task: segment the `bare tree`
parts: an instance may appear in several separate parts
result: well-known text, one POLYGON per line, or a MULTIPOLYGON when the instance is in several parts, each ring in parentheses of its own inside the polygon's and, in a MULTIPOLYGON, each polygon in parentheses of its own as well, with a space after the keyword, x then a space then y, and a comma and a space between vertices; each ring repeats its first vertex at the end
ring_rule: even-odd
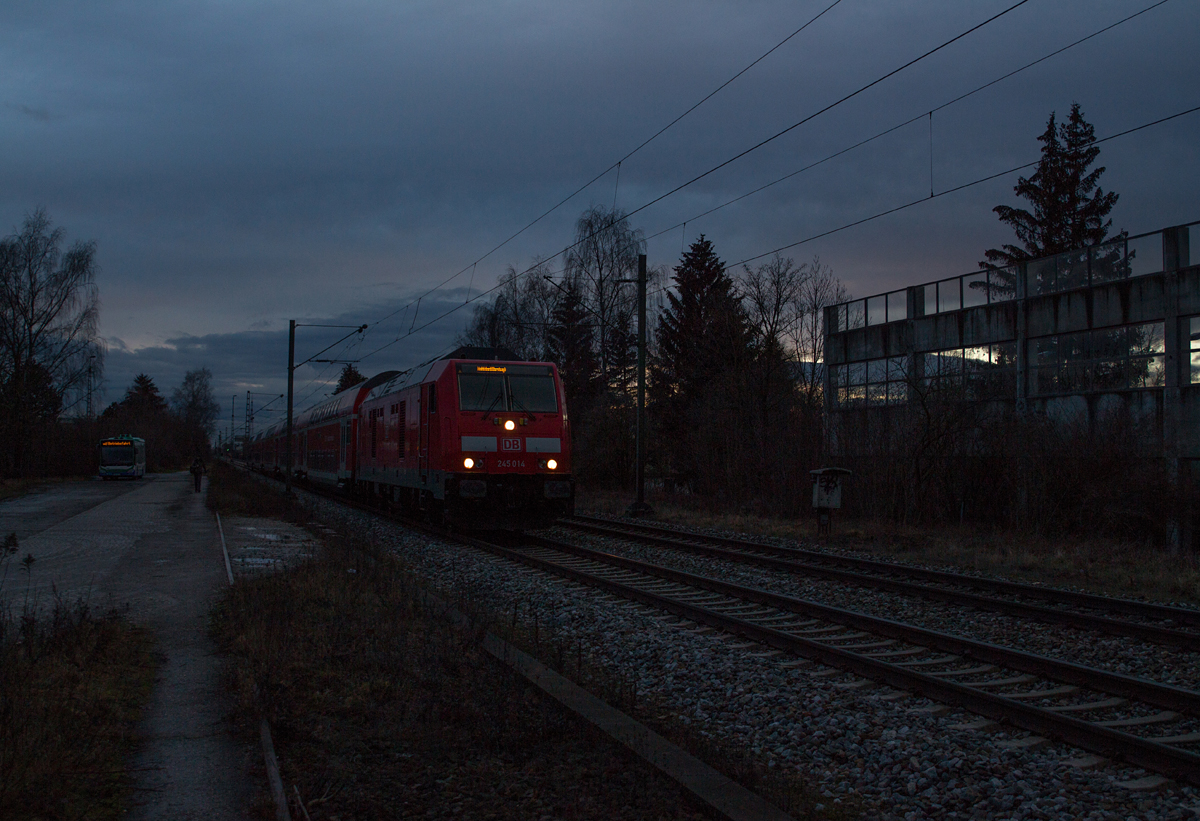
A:
POLYGON ((811 406, 818 406, 822 399, 824 367, 824 309, 828 306, 848 301, 849 295, 844 285, 835 275, 831 267, 822 264, 815 255, 812 261, 800 267, 806 270, 798 295, 793 300, 795 321, 785 332, 797 361, 797 380, 805 402, 811 406))
POLYGON ((199 450, 206 450, 205 444, 214 432, 215 422, 221 406, 214 399, 211 383, 212 373, 206 368, 187 371, 179 387, 172 392, 171 407, 177 417, 182 421, 194 440, 194 446, 199 450))
POLYGON ((457 340, 460 344, 487 347, 503 347, 511 350, 523 358, 533 360, 549 359, 551 348, 550 330, 554 310, 559 298, 559 290, 544 279, 549 273, 548 263, 538 261, 529 272, 522 273, 510 265, 500 279, 500 286, 491 302, 477 303, 470 324, 457 340))
POLYGON ((800 303, 807 280, 813 276, 813 269, 807 265, 797 266, 791 258, 784 258, 776 254, 771 260, 754 269, 744 266, 741 290, 749 313, 751 324, 762 341, 784 346, 786 339, 800 318, 800 303))
POLYGON ((630 330, 630 323, 636 311, 636 293, 633 286, 621 280, 633 280, 637 275, 638 257, 644 246, 643 232, 630 227, 623 210, 595 206, 582 213, 576 224, 576 242, 566 254, 566 276, 581 283, 588 312, 594 318, 601 384, 610 385, 613 367, 629 361, 628 345, 636 336, 630 330))
POLYGON ((103 351, 97 336, 98 292, 95 283, 95 243, 78 241, 63 253, 63 229, 54 228, 44 209, 38 209, 26 218, 19 232, 0 241, 0 380, 3 386, 5 422, 9 433, 14 433, 11 448, 17 471, 22 469, 25 438, 19 432, 41 419, 31 416, 38 408, 46 420, 58 415, 64 394, 86 390, 89 368, 101 368, 103 351))
POLYGON ((788 348, 785 335, 799 322, 798 304, 811 271, 807 265, 797 266, 791 258, 785 258, 776 254, 771 260, 753 269, 743 265, 741 292, 754 338, 755 355, 750 389, 754 392, 761 437, 769 435, 772 413, 783 408, 793 401, 795 378, 788 372, 795 370, 795 351, 788 348))

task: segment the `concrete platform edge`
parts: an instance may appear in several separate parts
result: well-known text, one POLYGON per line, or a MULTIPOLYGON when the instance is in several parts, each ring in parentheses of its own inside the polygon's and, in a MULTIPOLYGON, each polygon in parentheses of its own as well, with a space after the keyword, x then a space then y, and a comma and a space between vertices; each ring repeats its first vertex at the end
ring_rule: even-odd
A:
MULTIPOLYGON (((291 821, 290 815, 273 744, 269 723, 264 716, 260 722, 260 736, 269 783, 276 810, 276 821, 291 821)), ((234 584, 227 544, 219 513, 215 513, 221 540, 222 550, 226 569, 230 586, 234 584)))

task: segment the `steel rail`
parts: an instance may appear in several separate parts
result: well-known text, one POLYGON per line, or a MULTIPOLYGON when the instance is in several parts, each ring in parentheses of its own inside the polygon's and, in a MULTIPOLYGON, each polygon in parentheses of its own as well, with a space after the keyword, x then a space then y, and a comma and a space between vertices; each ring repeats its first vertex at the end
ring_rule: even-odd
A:
POLYGON ((934 650, 962 655, 1013 669, 1142 701, 1162 708, 1189 713, 1200 717, 1200 692, 1051 658, 891 620, 711 578, 554 540, 525 535, 525 541, 573 555, 713 592, 840 624, 891 638, 922 645, 934 650))
MULTIPOLYGON (((912 577, 997 591, 1055 602, 1149 618, 1174 621, 1178 624, 1200 628, 1200 610, 1040 586, 934 570, 891 562, 835 555, 798 548, 784 548, 736 538, 689 533, 647 524, 576 514, 573 518, 581 521, 652 533, 672 534, 678 537, 700 539, 714 543, 768 552, 774 555, 799 557, 810 560, 881 572, 901 572, 912 577)), ((563 519, 563 523, 570 524, 573 519, 563 519)))
MULTIPOLYGON (((789 633, 541 559, 522 551, 461 534, 450 535, 426 525, 416 524, 421 529, 552 574, 565 577, 674 614, 682 618, 749 638, 780 650, 904 690, 1088 750, 1102 756, 1157 772, 1182 782, 1200 786, 1200 755, 1155 741, 1034 706, 789 633)), ((1171 709, 1197 714, 1200 693, 1051 659, 849 611, 735 585, 547 539, 527 536, 523 539, 585 558, 603 557, 604 563, 617 565, 679 583, 702 582, 702 589, 833 621, 837 613, 845 626, 865 629, 942 652, 948 652, 1052 678, 1171 709), (781 607, 774 602, 794 604, 804 610, 781 607)), ((378 508, 350 503, 354 507, 388 517, 378 508)))
MULTIPOLYGON (((494 554, 670 612, 682 618, 749 638, 797 655, 948 704, 1121 761, 1200 786, 1200 754, 1096 724, 846 650, 595 575, 481 539, 457 535, 456 539, 494 554)), ((1064 681, 1087 672, 1084 681, 1089 689, 1144 692, 1148 703, 1187 705, 1194 711, 1200 694, 1147 681, 1068 664, 892 622, 887 629, 914 637, 921 633, 946 639, 945 647, 955 646, 977 660, 1005 658, 1007 654, 1026 655, 1026 664, 1062 666, 1064 681)), ((724 593, 739 590, 738 597, 765 604, 789 599, 763 591, 752 591, 715 580, 568 545, 568 555, 582 556, 632 570, 683 583, 688 579, 703 583, 703 589, 724 593)), ((835 609, 798 600, 790 601, 810 614, 835 609)), ((563 543, 525 537, 529 540, 558 551, 563 543)), ((871 618, 841 610, 842 616, 856 616, 855 623, 871 618)))
MULTIPOLYGON (((740 541, 657 529, 608 523, 601 524, 577 518, 559 521, 563 525, 589 532, 682 549, 716 558, 752 564, 770 569, 854 584, 895 593, 1036 619, 1063 625, 1200 651, 1200 633, 1058 609, 849 570, 776 556, 818 557, 825 562, 825 554, 740 541), (740 549, 731 550, 697 542, 704 541, 735 545, 740 549)), ((867 567, 874 572, 896 573, 948 583, 1027 595, 1030 590, 1045 594, 1046 589, 937 571, 932 571, 891 563, 833 557, 827 564, 850 563, 867 567)), ((1068 603, 1080 596, 1132 606, 1141 602, 1070 593, 1071 599, 1055 599, 1047 595, 1038 595, 1040 599, 1068 603)), ((1191 615, 1190 611, 1158 605, 1146 605, 1154 610, 1138 614, 1149 618, 1165 618, 1157 612, 1164 609, 1191 615)))

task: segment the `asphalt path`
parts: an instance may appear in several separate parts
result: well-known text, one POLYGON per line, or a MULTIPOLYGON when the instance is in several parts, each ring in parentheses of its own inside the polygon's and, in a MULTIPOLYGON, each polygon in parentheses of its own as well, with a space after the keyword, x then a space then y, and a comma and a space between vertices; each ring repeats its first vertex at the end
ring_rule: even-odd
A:
POLYGON ((18 559, 30 553, 35 559, 28 569, 11 562, 0 595, 12 606, 34 605, 43 610, 59 599, 70 604, 82 598, 95 610, 119 609, 154 631, 162 661, 152 698, 138 727, 139 744, 131 763, 135 797, 128 819, 239 819, 251 816, 253 746, 235 739, 227 693, 221 682, 219 659, 207 633, 207 620, 213 601, 227 585, 222 549, 215 519, 203 504, 204 494, 194 494, 189 473, 155 475, 136 483, 86 482, 47 486, 28 496, 0 503, 0 535, 16 531, 20 544, 18 559))
POLYGON ((150 476, 142 480, 129 482, 84 481, 42 486, 27 495, 0 502, 0 536, 16 533, 19 553, 10 560, 0 584, 0 596, 16 606, 35 605, 41 609, 52 605, 55 597, 70 603, 82 599, 102 608, 113 603, 101 595, 101 587, 118 561, 136 546, 139 539, 151 533, 168 531, 170 524, 154 510, 163 491, 157 484, 168 477, 150 476), (33 557, 29 565, 24 564, 25 557, 33 557))
POLYGON ((140 481, 105 481, 97 479, 36 486, 25 495, 0 502, 0 536, 15 532, 20 540, 39 533, 50 527, 114 498, 137 489, 145 482, 154 480, 155 476, 151 475, 140 481))

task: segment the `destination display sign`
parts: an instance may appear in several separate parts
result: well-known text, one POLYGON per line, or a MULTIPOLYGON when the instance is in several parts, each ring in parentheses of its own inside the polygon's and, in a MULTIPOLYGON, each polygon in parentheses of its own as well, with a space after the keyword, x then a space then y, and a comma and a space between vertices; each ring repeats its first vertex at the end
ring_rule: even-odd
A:
POLYGON ((551 367, 543 365, 496 365, 474 364, 457 364, 457 374, 506 374, 510 376, 548 376, 552 374, 551 367))

